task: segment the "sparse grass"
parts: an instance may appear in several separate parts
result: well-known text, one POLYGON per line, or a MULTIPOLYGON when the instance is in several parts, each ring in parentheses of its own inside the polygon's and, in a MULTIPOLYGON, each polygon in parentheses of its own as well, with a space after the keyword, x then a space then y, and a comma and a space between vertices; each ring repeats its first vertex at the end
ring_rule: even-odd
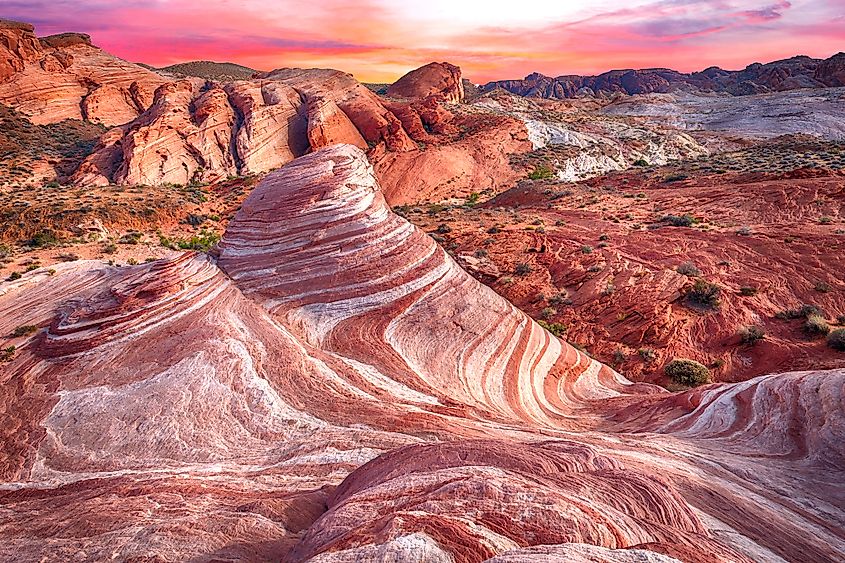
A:
POLYGON ((691 359, 675 358, 664 367, 665 374, 676 383, 687 386, 696 386, 710 382, 710 372, 708 368, 700 363, 691 359))

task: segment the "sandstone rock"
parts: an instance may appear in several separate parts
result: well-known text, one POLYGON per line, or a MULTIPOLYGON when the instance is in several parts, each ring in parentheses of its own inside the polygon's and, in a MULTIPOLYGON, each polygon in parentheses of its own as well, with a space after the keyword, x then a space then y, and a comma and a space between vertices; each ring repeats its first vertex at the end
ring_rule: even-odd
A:
MULTIPOLYGON (((0 335, 26 324, 41 327, 36 333, 11 339, 17 348, 0 373, 0 478, 3 482, 0 557, 9 560, 101 559, 351 561, 383 558, 479 561, 500 555, 510 562, 533 554, 610 561, 836 561, 841 551, 843 439, 843 370, 772 375, 736 385, 713 385, 674 395, 652 385, 633 384, 608 367, 549 334, 511 304, 469 276, 431 238, 390 211, 364 153, 351 145, 335 145, 305 156, 268 175, 250 195, 227 228, 216 259, 195 253, 121 269, 83 260, 56 266, 55 276, 35 271, 0 286, 0 335)), ((155 106, 191 94, 181 82, 156 99, 155 106)))
POLYGON ((433 62, 412 71, 406 74, 388 88, 388 96, 413 99, 423 99, 431 96, 452 103, 459 103, 463 101, 465 93, 460 68, 450 64, 433 62))
POLYGON ((37 124, 53 123, 65 119, 86 119, 110 126, 122 124, 138 116, 149 104, 139 106, 140 99, 132 93, 133 88, 151 91, 164 82, 164 78, 141 67, 109 55, 91 44, 87 34, 67 33, 37 39, 30 24, 0 24, 0 102, 15 108, 37 124))
POLYGON ((308 125, 307 137, 310 145, 314 150, 335 144, 352 144, 364 150, 368 148, 367 143, 346 115, 338 107, 335 102, 319 97, 309 98, 307 107, 308 113, 307 121, 308 125))

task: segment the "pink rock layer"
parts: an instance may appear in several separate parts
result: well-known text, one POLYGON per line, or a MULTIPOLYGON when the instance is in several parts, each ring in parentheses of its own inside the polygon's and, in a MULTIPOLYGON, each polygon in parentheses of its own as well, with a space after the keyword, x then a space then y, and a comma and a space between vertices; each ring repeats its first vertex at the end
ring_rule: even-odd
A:
POLYGON ((553 336, 465 272, 429 237, 390 211, 364 153, 352 145, 334 145, 298 159, 263 179, 231 223, 215 257, 192 255, 120 269, 85 261, 62 264, 53 276, 37 271, 0 286, 0 334, 25 323, 40 326, 38 333, 14 339, 17 349, 0 376, 0 478, 0 556, 5 560, 119 560, 506 561, 838 561, 845 547, 843 370, 769 375, 736 385, 713 385, 677 395, 627 379, 553 336))

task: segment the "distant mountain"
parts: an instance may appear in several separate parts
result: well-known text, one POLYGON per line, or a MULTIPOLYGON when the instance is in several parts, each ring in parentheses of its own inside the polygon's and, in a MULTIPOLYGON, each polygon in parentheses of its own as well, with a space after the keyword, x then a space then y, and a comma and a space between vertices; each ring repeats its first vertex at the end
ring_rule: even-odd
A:
POLYGON ((160 68, 148 67, 150 69, 165 75, 177 77, 198 77, 213 80, 244 80, 249 79, 258 72, 254 69, 233 63, 225 62, 201 61, 191 61, 160 68))
POLYGON ((552 78, 539 73, 530 74, 524 80, 508 80, 491 82, 481 87, 485 92, 500 88, 524 96, 547 98, 571 98, 581 96, 604 96, 616 93, 637 94, 686 90, 726 93, 737 96, 795 89, 845 86, 845 53, 841 52, 827 59, 815 59, 805 56, 798 56, 765 64, 754 63, 739 71, 729 71, 714 66, 699 72, 685 73, 663 68, 613 70, 596 76, 564 75, 552 78))

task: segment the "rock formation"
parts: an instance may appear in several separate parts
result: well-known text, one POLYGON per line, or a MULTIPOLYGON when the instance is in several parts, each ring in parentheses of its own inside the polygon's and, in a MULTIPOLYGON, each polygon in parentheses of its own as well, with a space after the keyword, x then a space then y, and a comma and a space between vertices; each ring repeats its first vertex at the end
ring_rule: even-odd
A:
POLYGON ((422 99, 432 96, 438 99, 452 103, 459 103, 463 101, 465 94, 460 68, 452 64, 432 62, 406 74, 388 88, 387 95, 393 97, 411 99, 422 99))
POLYGON ((69 33, 41 38, 35 36, 33 25, 2 20, 0 24, 0 103, 13 107, 37 124, 52 123, 66 119, 85 119, 110 126, 123 124, 135 118, 151 104, 153 90, 164 82, 164 78, 139 66, 119 59, 92 45, 88 36, 83 34, 69 33))
POLYGON ((843 85, 840 75, 833 69, 842 67, 842 53, 824 60, 798 56, 765 64, 754 63, 739 71, 728 71, 714 66, 699 72, 685 73, 663 68, 614 70, 594 76, 566 75, 551 77, 538 73, 533 73, 520 80, 507 80, 490 82, 482 87, 483 92, 500 88, 525 96, 562 99, 583 96, 607 97, 617 93, 632 94, 665 93, 678 90, 728 93, 736 96, 808 88, 817 88, 843 85))
POLYGON ((0 476, 0 557, 6 560, 190 559, 316 561, 407 560, 458 561, 520 561, 532 556, 580 561, 837 561, 844 547, 845 502, 841 486, 845 456, 844 371, 775 374, 741 384, 709 386, 677 395, 627 379, 545 331, 514 307, 466 274, 432 239, 390 211, 364 153, 350 145, 334 145, 298 159, 264 179, 231 222, 215 258, 196 254, 121 269, 83 261, 61 264, 52 276, 34 271, 0 286, 0 333, 9 334, 19 325, 38 325, 38 333, 12 339, 16 347, 0 373, 0 476))

